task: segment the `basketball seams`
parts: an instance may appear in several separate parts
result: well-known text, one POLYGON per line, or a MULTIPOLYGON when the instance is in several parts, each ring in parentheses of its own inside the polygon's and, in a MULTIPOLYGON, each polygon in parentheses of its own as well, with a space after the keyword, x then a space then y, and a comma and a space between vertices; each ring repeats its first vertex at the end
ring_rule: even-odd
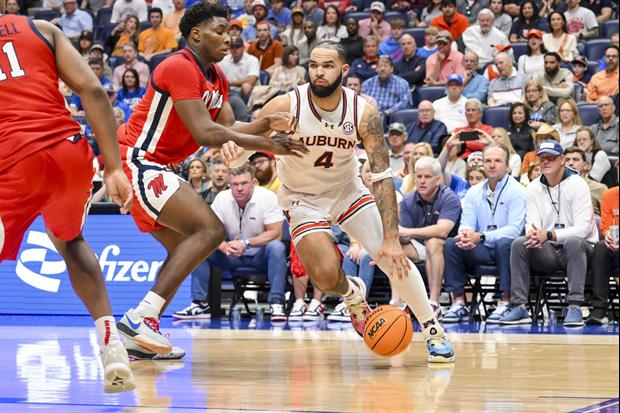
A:
MULTIPOLYGON (((383 334, 376 339, 375 343, 371 349, 372 350, 379 344, 381 340, 388 332, 393 325, 400 320, 400 318, 404 316, 400 313, 397 318, 392 321, 392 323, 385 327, 383 334)), ((395 350, 391 350, 389 354, 395 350)), ((401 337, 401 341, 402 343, 402 339, 401 337)))
MULTIPOLYGON (((389 356, 397 350, 398 350, 403 342, 404 338, 408 335, 408 332, 410 327, 412 328, 408 319, 406 316, 407 320, 405 320, 405 329, 403 330, 403 334, 400 340, 397 345, 391 352, 386 355, 389 356), (409 323, 409 326, 407 326, 407 323, 409 323)), ((399 321, 399 319, 404 316, 401 315, 398 319, 399 321)))

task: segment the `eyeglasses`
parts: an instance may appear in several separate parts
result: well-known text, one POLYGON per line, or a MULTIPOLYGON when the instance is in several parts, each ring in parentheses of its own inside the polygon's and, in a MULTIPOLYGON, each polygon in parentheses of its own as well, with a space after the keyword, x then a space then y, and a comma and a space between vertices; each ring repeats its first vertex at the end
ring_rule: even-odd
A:
POLYGON ((560 155, 539 155, 539 159, 540 163, 548 162, 552 162, 556 160, 559 156, 560 155))

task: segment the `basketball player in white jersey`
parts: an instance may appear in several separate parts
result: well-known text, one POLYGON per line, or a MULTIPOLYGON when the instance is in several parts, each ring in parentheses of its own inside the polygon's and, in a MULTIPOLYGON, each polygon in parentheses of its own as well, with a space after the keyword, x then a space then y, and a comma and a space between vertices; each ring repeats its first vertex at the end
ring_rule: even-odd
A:
POLYGON ((365 287, 360 278, 345 276, 341 268, 339 256, 332 241, 331 224, 337 224, 353 238, 359 241, 383 271, 390 276, 393 285, 411 309, 422 326, 428 349, 430 362, 453 362, 453 351, 442 327, 435 318, 420 273, 406 257, 399 242, 396 198, 383 131, 383 119, 376 109, 349 89, 342 87, 342 77, 347 75, 346 52, 337 42, 322 42, 311 51, 309 66, 310 82, 272 100, 258 113, 260 118, 276 112, 291 112, 298 121, 298 127, 292 138, 302 141, 310 151, 303 158, 277 157, 277 173, 283 184, 279 194, 279 202, 290 222, 291 236, 299 255, 314 285, 326 293, 343 296, 352 316, 351 320, 357 332, 363 334, 365 316, 370 310, 365 299, 365 287), (358 175, 358 162, 353 152, 359 139, 368 153, 375 197, 369 194, 358 175))

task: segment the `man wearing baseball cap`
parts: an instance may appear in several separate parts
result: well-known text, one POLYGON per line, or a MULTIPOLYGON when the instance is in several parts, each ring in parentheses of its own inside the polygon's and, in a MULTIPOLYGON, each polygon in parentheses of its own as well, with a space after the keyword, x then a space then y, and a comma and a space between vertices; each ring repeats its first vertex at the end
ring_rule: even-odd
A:
POLYGON ((569 305, 564 322, 564 326, 582 326, 584 322, 580 306, 584 300, 584 291, 588 260, 593 251, 593 246, 598 240, 598 232, 594 221, 592 204, 588 185, 576 172, 566 167, 562 147, 558 141, 547 140, 541 143, 537 150, 542 172, 541 176, 528 184, 527 189, 526 235, 516 238, 512 245, 510 265, 511 269, 511 292, 510 307, 499 320, 499 324, 516 324, 531 323, 527 308, 530 284, 530 275, 532 271, 549 274, 559 270, 566 272, 568 280, 568 290, 567 301, 569 305))
POLYGON ((436 37, 438 52, 428 57, 426 61, 426 76, 425 83, 428 85, 445 85, 449 76, 455 74, 464 75, 465 71, 463 64, 463 54, 457 50, 451 48, 452 39, 449 31, 441 30, 436 37))
POLYGON ((404 164, 403 158, 404 146, 408 136, 406 128, 404 124, 399 122, 394 122, 389 125, 388 130, 388 142, 390 146, 389 153, 390 167, 393 171, 397 171, 403 168, 404 164))
POLYGON ((468 99, 462 96, 463 89, 463 76, 456 74, 448 76, 447 83, 447 96, 437 100, 432 104, 435 112, 435 118, 446 125, 448 132, 452 132, 455 128, 466 126, 467 122, 465 114, 465 105, 468 99))
POLYGON ((385 6, 381 1, 375 1, 371 3, 370 10, 370 18, 362 19, 359 23, 359 32, 360 37, 365 38, 371 35, 377 37, 381 43, 382 42, 391 36, 391 27, 389 23, 384 20, 385 6))
POLYGON ((277 194, 282 184, 280 180, 277 176, 275 167, 276 159, 273 153, 266 151, 258 151, 249 157, 249 162, 255 169, 255 176, 260 186, 277 194))

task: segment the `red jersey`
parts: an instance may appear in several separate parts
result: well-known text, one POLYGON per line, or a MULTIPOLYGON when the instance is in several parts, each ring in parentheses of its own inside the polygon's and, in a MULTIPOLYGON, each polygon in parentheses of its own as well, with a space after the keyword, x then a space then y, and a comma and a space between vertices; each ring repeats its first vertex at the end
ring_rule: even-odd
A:
POLYGON ((31 20, 23 16, 9 15, 0 15, 0 103, 0 172, 32 154, 69 138, 80 136, 81 129, 79 124, 73 120, 58 86, 58 77, 54 49, 39 31, 31 20))
POLYGON ((160 63, 153 72, 145 94, 134 110, 127 124, 123 125, 119 128, 119 143, 123 145, 136 148, 132 157, 143 158, 164 165, 181 162, 197 151, 200 147, 195 141, 174 108, 174 103, 181 100, 198 99, 203 101, 213 120, 217 118, 224 102, 228 100, 228 82, 222 70, 215 64, 205 69, 194 52, 187 48, 169 56, 160 63))

